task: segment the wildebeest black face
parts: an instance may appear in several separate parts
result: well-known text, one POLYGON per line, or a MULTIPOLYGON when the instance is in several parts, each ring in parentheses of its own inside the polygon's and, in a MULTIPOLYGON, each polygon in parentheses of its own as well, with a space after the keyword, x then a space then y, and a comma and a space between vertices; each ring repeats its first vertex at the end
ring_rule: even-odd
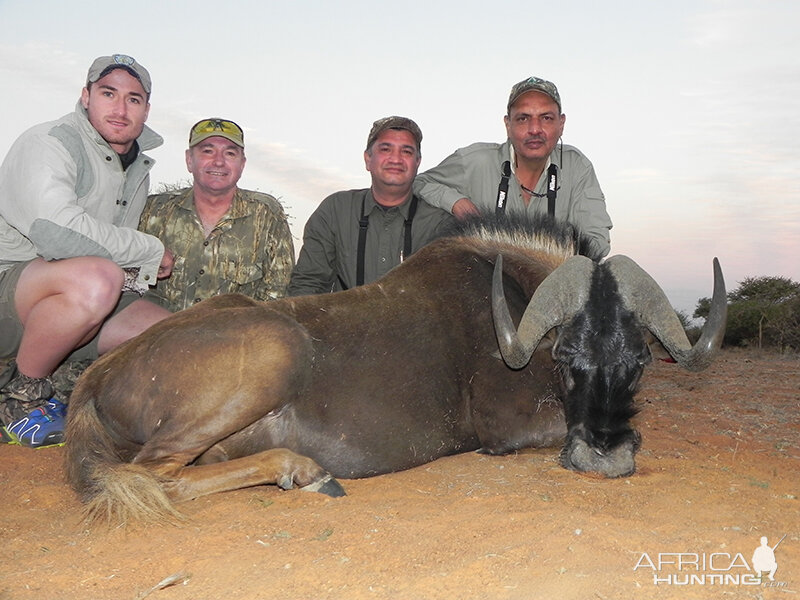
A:
POLYGON ((636 412, 633 401, 644 367, 652 360, 643 333, 632 312, 624 308, 619 300, 614 279, 602 268, 595 271, 586 310, 561 327, 552 354, 561 371, 568 434, 560 459, 563 466, 571 470, 596 472, 609 477, 627 476, 635 471, 634 456, 640 445, 640 436, 629 423, 636 412))
POLYGON ((650 275, 629 258, 622 255, 613 256, 598 264, 583 256, 571 256, 549 273, 535 289, 517 327, 511 318, 503 288, 503 255, 496 257, 492 288, 492 313, 498 345, 503 360, 512 369, 524 368, 547 333, 554 330, 558 333, 552 354, 560 369, 568 439, 560 457, 564 467, 579 471, 591 471, 610 477, 627 476, 635 471, 635 455, 641 439, 630 423, 635 413, 633 398, 644 367, 652 359, 645 339, 656 339, 677 364, 689 370, 700 370, 708 366, 722 342, 727 316, 725 284, 718 261, 714 258, 714 289, 710 312, 699 339, 692 345, 666 295, 650 275))

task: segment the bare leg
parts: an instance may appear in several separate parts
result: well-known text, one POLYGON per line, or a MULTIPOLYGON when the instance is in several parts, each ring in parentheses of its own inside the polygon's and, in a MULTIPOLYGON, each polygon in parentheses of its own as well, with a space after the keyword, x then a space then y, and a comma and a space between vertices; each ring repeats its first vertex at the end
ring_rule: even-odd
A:
POLYGON ((116 305, 124 279, 123 271, 112 261, 96 257, 80 257, 56 261, 35 260, 26 267, 20 276, 15 295, 15 307, 25 330, 17 355, 17 365, 20 372, 33 378, 45 377, 52 373, 64 357, 96 335, 103 321, 116 305))
POLYGON ((171 315, 168 310, 147 300, 141 299, 134 302, 104 323, 100 331, 100 336, 98 340, 98 350, 101 355, 109 351, 124 342, 136 336, 157 322, 171 315))

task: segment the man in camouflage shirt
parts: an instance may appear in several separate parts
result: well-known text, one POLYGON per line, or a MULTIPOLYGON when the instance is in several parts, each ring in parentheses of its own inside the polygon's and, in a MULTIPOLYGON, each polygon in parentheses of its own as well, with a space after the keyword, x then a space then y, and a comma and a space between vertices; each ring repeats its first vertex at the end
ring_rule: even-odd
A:
POLYGON ((161 280, 147 295, 172 311, 180 310, 217 294, 238 292, 262 301, 284 296, 294 264, 294 247, 286 216, 280 203, 270 195, 237 188, 246 161, 243 131, 237 124, 225 119, 212 118, 202 120, 191 128, 186 158, 187 168, 193 176, 192 188, 150 196, 141 217, 139 229, 159 238, 176 258, 171 277, 161 280))

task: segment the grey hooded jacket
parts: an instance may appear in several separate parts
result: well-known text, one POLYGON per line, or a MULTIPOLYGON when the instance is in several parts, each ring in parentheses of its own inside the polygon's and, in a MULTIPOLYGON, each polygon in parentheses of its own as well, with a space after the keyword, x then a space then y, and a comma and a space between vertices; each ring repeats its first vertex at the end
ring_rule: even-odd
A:
POLYGON ((136 230, 147 197, 150 171, 155 161, 141 152, 160 146, 164 140, 146 126, 138 139, 141 154, 124 171, 119 157, 89 122, 86 111, 79 102, 75 111, 57 120, 35 126, 25 132, 15 141, 0 167, 0 272, 18 263, 40 257, 49 260, 86 256, 97 256, 110 259, 121 267, 139 267, 139 284, 154 285, 165 246, 155 237, 136 230))

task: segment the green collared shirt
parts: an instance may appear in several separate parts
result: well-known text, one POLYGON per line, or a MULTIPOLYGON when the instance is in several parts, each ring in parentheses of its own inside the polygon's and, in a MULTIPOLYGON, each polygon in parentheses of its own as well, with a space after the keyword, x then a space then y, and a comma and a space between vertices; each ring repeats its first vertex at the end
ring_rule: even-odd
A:
POLYGON ((190 188, 169 193, 150 196, 141 217, 139 229, 159 238, 176 258, 171 276, 158 282, 150 294, 172 311, 180 310, 209 297, 224 293, 241 293, 260 301, 284 297, 294 263, 294 247, 286 216, 280 203, 270 195, 237 188, 231 207, 207 237, 195 209, 193 192, 190 188))
MULTIPOLYGON (((369 223, 367 230, 364 263, 364 283, 369 283, 380 278, 403 260, 404 224, 408 216, 411 196, 401 205, 389 209, 376 204, 370 188, 338 192, 326 198, 311 216, 305 226, 303 243, 288 291, 290 296, 337 291, 356 287, 357 253, 362 201, 369 223)), ((413 253, 440 235, 453 219, 449 213, 419 200, 411 228, 413 253)))

